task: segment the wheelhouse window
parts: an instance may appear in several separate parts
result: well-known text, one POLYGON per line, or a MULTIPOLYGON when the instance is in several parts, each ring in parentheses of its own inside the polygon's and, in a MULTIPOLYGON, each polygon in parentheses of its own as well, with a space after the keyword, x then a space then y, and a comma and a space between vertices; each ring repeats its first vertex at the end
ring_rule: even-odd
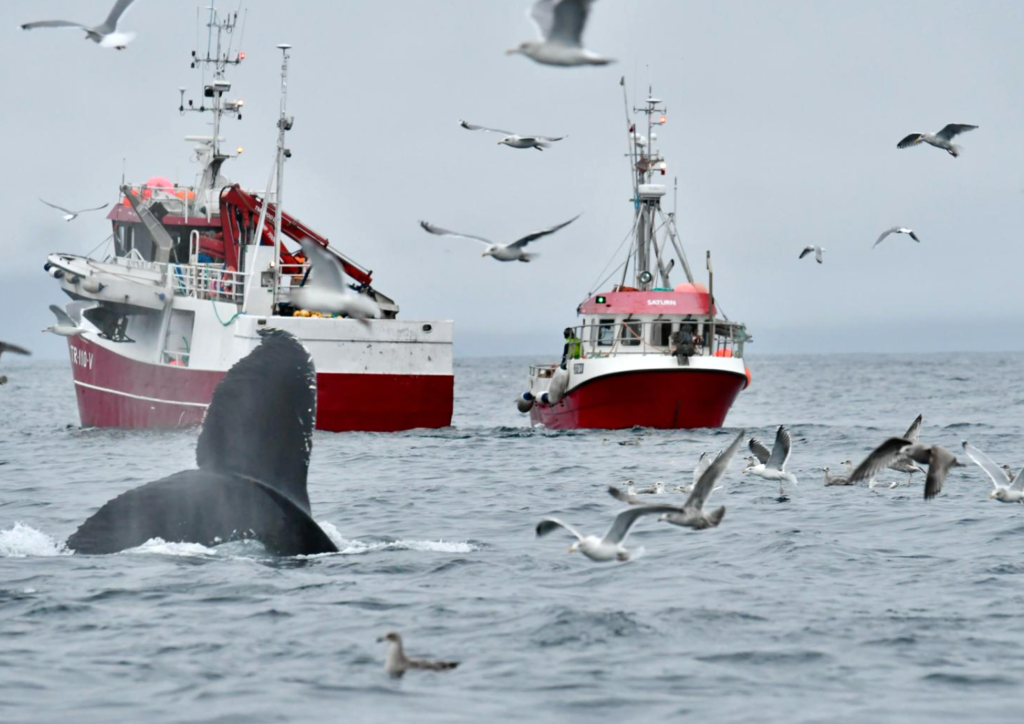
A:
POLYGON ((642 322, 633 320, 635 321, 627 321, 622 324, 621 333, 621 343, 625 346, 637 346, 641 344, 642 338, 642 322))
POLYGON ((614 319, 601 319, 597 328, 597 345, 606 347, 614 345, 615 330, 614 319))
POLYGON ((652 337, 651 342, 654 346, 665 347, 669 346, 669 342, 672 330, 672 322, 657 322, 652 325, 652 337))

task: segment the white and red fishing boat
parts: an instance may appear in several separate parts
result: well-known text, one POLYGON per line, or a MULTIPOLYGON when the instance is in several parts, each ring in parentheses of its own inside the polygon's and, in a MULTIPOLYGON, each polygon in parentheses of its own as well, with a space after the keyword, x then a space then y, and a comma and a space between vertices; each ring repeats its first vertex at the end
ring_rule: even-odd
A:
POLYGON ((193 53, 193 67, 213 69, 199 102, 181 100, 180 110, 212 114, 212 135, 187 137, 201 166, 196 184, 183 187, 157 176, 140 185, 122 184, 119 202, 108 217, 113 227, 110 253, 104 259, 57 252, 49 256, 45 268, 72 300, 67 308, 83 331, 67 338, 82 425, 141 429, 199 424, 216 386, 229 368, 259 344, 262 329, 286 330, 297 337, 312 355, 317 371, 317 428, 331 431, 358 430, 388 431, 450 425, 453 400, 453 324, 450 320, 410 321, 398 319, 398 304, 374 287, 372 273, 328 244, 327 239, 282 210, 283 170, 290 153, 284 139, 294 120, 285 114, 289 45, 278 46, 282 52, 281 108, 274 170, 264 192, 246 191, 221 175, 222 164, 235 155, 222 150, 223 119, 241 116, 243 101, 230 99, 226 69, 242 62, 245 56, 230 44, 238 13, 223 15, 211 8, 207 54, 193 53), (318 272, 293 243, 300 239, 321 245, 344 271, 344 290, 374 310, 370 320, 297 307, 298 290, 317 280, 318 272))
POLYGON ((652 427, 672 429, 721 426, 738 394, 750 383, 750 374, 743 361, 745 343, 750 341, 743 324, 729 320, 718 309, 713 293, 713 272, 707 255, 708 286, 695 280, 677 232, 675 214, 661 210, 667 186, 657 182, 665 174, 666 162, 656 149, 656 129, 666 122, 660 99, 648 96, 642 108, 634 108, 646 121, 647 135, 627 120, 633 181, 634 222, 629 250, 623 263, 599 287, 617 276, 620 281, 608 290, 589 294, 576 311, 582 322, 565 330, 566 343, 561 364, 534 364, 529 370, 528 389, 518 401, 519 410, 529 413, 532 423, 555 429, 652 427), (670 279, 677 262, 687 281, 674 285, 670 279))

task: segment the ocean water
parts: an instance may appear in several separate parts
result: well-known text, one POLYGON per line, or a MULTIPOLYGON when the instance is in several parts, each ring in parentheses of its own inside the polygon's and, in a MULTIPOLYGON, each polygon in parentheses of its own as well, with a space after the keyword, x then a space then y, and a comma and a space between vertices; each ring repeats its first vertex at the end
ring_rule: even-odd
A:
POLYGON ((555 432, 531 428, 513 407, 529 359, 470 359, 458 361, 454 427, 392 434, 316 434, 309 487, 315 517, 340 545, 340 554, 303 559, 274 559, 253 542, 214 547, 156 541, 110 557, 70 555, 61 542, 106 500, 129 488, 193 465, 197 431, 139 432, 80 429, 67 364, 3 359, 11 383, 0 389, 0 721, 7 722, 574 722, 578 721, 851 722, 1021 721, 1024 655, 1024 507, 988 500, 989 482, 975 466, 951 472, 942 496, 925 504, 920 480, 898 489, 823 488, 821 467, 862 455, 924 413, 923 440, 957 448, 964 438, 1015 469, 1024 464, 1024 355, 752 356, 753 386, 741 395, 723 430, 555 432), (773 484, 741 476, 738 458, 710 502, 728 506, 720 528, 696 533, 643 519, 628 541, 645 553, 627 564, 598 564, 567 552, 568 535, 533 536, 537 520, 552 513, 590 533, 602 533, 621 506, 604 492, 608 483, 686 483, 701 451, 722 449, 741 426, 769 442, 781 422, 794 432, 790 467, 801 482, 782 503, 773 484), (453 672, 411 672, 401 681, 385 676, 379 634, 400 630, 410 654, 461 661, 453 672))

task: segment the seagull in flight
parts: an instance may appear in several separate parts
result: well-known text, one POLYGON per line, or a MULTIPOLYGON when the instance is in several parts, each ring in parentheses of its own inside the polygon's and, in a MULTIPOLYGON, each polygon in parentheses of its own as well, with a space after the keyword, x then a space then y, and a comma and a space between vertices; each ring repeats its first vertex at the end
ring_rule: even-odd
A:
POLYGON ((927 445, 905 438, 895 437, 887 440, 870 453, 857 467, 850 476, 851 483, 873 479, 876 474, 902 457, 928 466, 925 484, 924 498, 929 501, 941 491, 949 470, 953 467, 964 467, 949 450, 937 445, 927 445))
POLYGON ((79 28, 85 31, 87 39, 97 43, 102 47, 123 50, 135 37, 135 32, 117 32, 117 25, 121 17, 133 3, 135 0, 117 0, 104 22, 98 25, 91 27, 76 22, 61 20, 49 20, 32 22, 21 25, 22 30, 29 30, 37 28, 55 28, 72 27, 79 28))
MULTIPOLYGON (((5 352, 7 352, 30 356, 31 352, 26 349, 16 345, 0 341, 0 357, 5 352)), ((0 375, 0 385, 4 385, 8 382, 8 378, 4 375, 0 375)))
POLYGON ((813 252, 818 265, 823 263, 823 256, 824 248, 816 245, 809 245, 804 248, 798 258, 802 259, 813 252))
POLYGON ((534 148, 539 151, 549 147, 552 143, 562 140, 567 136, 552 137, 537 135, 520 135, 508 131, 472 124, 460 119, 460 126, 471 131, 481 131, 500 134, 504 136, 498 141, 498 145, 506 145, 510 147, 521 149, 534 148))
POLYGON ((917 145, 923 142, 945 150, 953 157, 958 157, 961 149, 960 147, 952 144, 952 139, 961 133, 970 131, 978 128, 978 126, 966 124, 948 124, 935 134, 927 133, 913 133, 908 135, 897 144, 897 148, 901 149, 917 145))
POLYGON ((68 337, 79 337, 88 330, 81 325, 83 313, 87 310, 100 306, 97 302, 87 301, 69 302, 66 311, 55 305, 49 305, 49 309, 56 316, 56 323, 42 330, 42 332, 51 332, 59 336, 68 337))
POLYGON ((611 526, 602 538, 595 536, 585 536, 571 526, 556 518, 546 517, 536 525, 536 536, 541 537, 560 527, 565 529, 578 539, 567 549, 570 554, 577 551, 581 552, 588 558, 597 562, 606 562, 616 560, 623 562, 630 560, 635 552, 625 548, 623 544, 633 526, 640 517, 656 514, 679 512, 679 507, 664 505, 642 505, 625 510, 616 516, 611 526))
POLYGON ((537 0, 528 11, 528 17, 536 24, 541 40, 523 41, 518 47, 508 50, 506 54, 522 54, 541 64, 557 66, 603 65, 615 62, 582 47, 581 38, 593 0, 537 0))
POLYGON ((405 655, 401 636, 396 632, 392 631, 377 639, 378 642, 388 642, 388 648, 385 659, 385 671, 394 678, 400 678, 408 670, 413 669, 438 671, 455 669, 459 662, 431 661, 410 658, 405 655))
POLYGON ((101 210, 107 207, 107 203, 103 204, 102 206, 73 211, 46 201, 40 198, 39 200, 46 205, 57 210, 64 212, 63 219, 68 222, 76 218, 81 214, 91 211, 101 210))
POLYGON ((495 244, 489 240, 484 238, 447 230, 425 221, 420 222, 421 227, 427 232, 435 235, 469 239, 483 243, 488 246, 481 256, 491 256, 500 261, 516 261, 527 262, 539 255, 526 253, 525 248, 528 243, 554 233, 578 219, 580 214, 567 221, 549 228, 533 232, 509 244, 495 244))
POLYGON ((1005 503, 1017 503, 1024 504, 1024 468, 1014 477, 1006 466, 998 466, 983 452, 964 441, 962 445, 966 455, 987 474, 992 481, 994 488, 989 497, 1005 503))
POLYGON ((334 314, 342 314, 368 325, 366 320, 381 317, 380 307, 370 296, 358 293, 351 289, 346 282, 340 259, 319 243, 308 237, 302 236, 298 241, 312 269, 312 279, 301 285, 290 289, 290 302, 298 308, 334 314))
POLYGON ((906 227, 894 226, 881 234, 872 247, 873 250, 876 247, 886 238, 890 235, 895 233, 900 234, 906 234, 916 242, 920 243, 920 240, 913 230, 906 227))
POLYGON ((753 474, 768 480, 777 480, 779 484, 779 494, 780 498, 784 497, 783 481, 787 481, 795 485, 797 484, 797 479, 792 473, 785 471, 785 465, 790 455, 792 442, 790 432, 783 426, 779 426, 773 447, 771 451, 762 443, 754 437, 749 440, 749 448, 759 462, 744 468, 742 472, 753 474))

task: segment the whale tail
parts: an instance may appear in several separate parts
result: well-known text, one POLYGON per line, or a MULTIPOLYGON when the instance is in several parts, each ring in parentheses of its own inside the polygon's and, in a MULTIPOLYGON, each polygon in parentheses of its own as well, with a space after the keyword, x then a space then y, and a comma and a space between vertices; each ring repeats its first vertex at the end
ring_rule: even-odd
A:
POLYGON ((250 537, 262 541, 268 551, 282 555, 336 552, 337 548, 312 517, 306 485, 316 408, 316 376, 310 356, 297 340, 285 332, 266 333, 260 346, 232 367, 216 389, 206 415, 197 448, 198 470, 184 471, 128 491, 105 504, 68 539, 67 546, 80 553, 105 554, 136 547, 153 538, 210 545, 250 537))

